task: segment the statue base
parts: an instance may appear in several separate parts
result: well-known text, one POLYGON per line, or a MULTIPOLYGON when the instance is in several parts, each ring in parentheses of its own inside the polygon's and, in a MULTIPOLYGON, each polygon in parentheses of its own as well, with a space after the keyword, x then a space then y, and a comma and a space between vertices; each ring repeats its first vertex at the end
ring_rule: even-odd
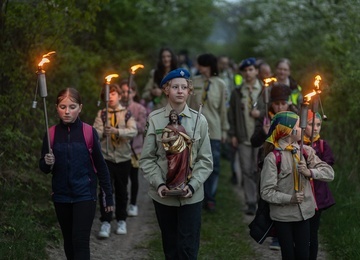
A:
POLYGON ((182 196, 186 195, 186 191, 179 189, 175 189, 173 190, 166 190, 162 191, 162 194, 165 196, 182 196))

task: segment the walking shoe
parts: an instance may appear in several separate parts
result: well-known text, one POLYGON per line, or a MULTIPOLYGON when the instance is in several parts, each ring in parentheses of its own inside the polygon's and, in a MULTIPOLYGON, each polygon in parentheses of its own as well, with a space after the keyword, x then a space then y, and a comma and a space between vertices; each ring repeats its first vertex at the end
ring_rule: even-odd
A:
POLYGON ((122 220, 118 221, 117 227, 116 234, 120 235, 127 234, 126 222, 122 220))
POLYGON ((128 210, 128 216, 135 217, 133 216, 138 216, 138 206, 130 204, 128 210))
POLYGON ((256 205, 254 204, 249 204, 247 209, 245 210, 245 214, 248 215, 252 215, 252 216, 256 214, 256 205))
POLYGON ((98 237, 103 238, 109 238, 110 234, 111 226, 109 222, 105 221, 103 222, 102 222, 99 233, 98 232, 98 237))
POLYGON ((273 237, 272 240, 271 244, 269 246, 270 249, 273 250, 279 250, 281 249, 280 245, 278 241, 278 238, 277 237, 273 237))

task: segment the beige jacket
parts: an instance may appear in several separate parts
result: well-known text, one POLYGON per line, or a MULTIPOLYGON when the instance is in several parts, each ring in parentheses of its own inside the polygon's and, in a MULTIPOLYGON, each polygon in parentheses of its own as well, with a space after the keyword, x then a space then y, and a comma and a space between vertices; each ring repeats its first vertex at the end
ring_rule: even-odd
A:
MULTIPOLYGON (((118 134, 120 138, 120 142, 119 146, 115 147, 111 144, 111 139, 109 136, 109 148, 107 152, 107 145, 106 136, 103 135, 104 131, 104 125, 102 117, 102 111, 106 109, 99 110, 93 126, 97 131, 101 142, 101 147, 104 159, 116 163, 123 162, 131 159, 131 151, 130 140, 136 136, 138 133, 135 120, 132 116, 125 124, 125 116, 127 112, 126 108, 125 108, 119 104, 118 108, 120 111, 116 113, 116 117, 118 124, 118 134)), ((107 118, 110 126, 110 112, 107 118)))
MULTIPOLYGON (((278 173, 275 156, 272 152, 267 155, 265 159, 261 174, 260 191, 262 199, 270 203, 270 216, 272 220, 284 222, 289 222, 306 220, 312 217, 315 213, 316 206, 309 179, 301 174, 302 189, 305 195, 304 200, 301 204, 290 204, 291 197, 295 193, 294 189, 293 164, 293 158, 290 151, 281 151, 281 166, 280 173, 278 173)), ((314 149, 309 146, 303 145, 307 155, 307 161, 308 167, 312 172, 314 179, 328 182, 334 180, 334 172, 331 166, 321 160, 315 153, 314 149)), ((282 149, 285 149, 286 143, 280 140, 279 144, 282 149)), ((300 154, 299 148, 297 153, 300 154)), ((296 144, 298 148, 300 147, 296 144)))
POLYGON ((192 186, 194 190, 194 195, 190 198, 169 197, 161 198, 158 195, 157 190, 160 185, 165 183, 168 164, 165 151, 161 141, 163 129, 169 122, 169 113, 172 109, 169 104, 165 107, 154 111, 149 115, 145 134, 144 144, 139 163, 145 178, 149 181, 150 185, 149 194, 152 199, 162 204, 170 206, 178 206, 197 203, 203 200, 204 196, 203 184, 211 173, 213 169, 212 155, 208 133, 208 125, 204 115, 200 116, 194 135, 194 128, 198 113, 186 106, 182 113, 183 115, 181 122, 187 133, 192 138, 194 137, 195 141, 192 146, 192 156, 193 160, 192 171, 192 176, 188 184, 192 186))
MULTIPOLYGON (((210 84, 209 89, 207 95, 207 99, 203 105, 202 113, 207 120, 209 127, 210 139, 215 140, 220 140, 227 137, 227 132, 229 129, 229 125, 227 116, 226 99, 226 86, 224 81, 219 77, 210 77, 210 84)), ((205 79, 203 76, 199 75, 200 76, 195 76, 192 80, 194 88, 194 92, 193 95, 189 96, 187 104, 189 105, 189 107, 197 111, 199 108, 200 103, 202 103, 202 97, 204 89, 205 79)))

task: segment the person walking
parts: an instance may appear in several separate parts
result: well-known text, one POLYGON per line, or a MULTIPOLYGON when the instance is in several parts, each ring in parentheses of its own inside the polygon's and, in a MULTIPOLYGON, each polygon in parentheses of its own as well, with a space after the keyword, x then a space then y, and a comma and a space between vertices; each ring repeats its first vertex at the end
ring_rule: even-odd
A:
POLYGON ((135 120, 138 133, 130 142, 131 152, 131 168, 129 176, 131 184, 130 185, 130 201, 129 206, 127 212, 129 217, 133 217, 138 216, 137 195, 138 195, 139 185, 138 173, 139 169, 139 160, 142 149, 143 143, 143 137, 146 123, 147 113, 145 107, 136 101, 137 97, 137 85, 133 80, 130 88, 127 79, 120 82, 120 88, 122 92, 120 101, 121 105, 127 109, 127 114, 132 116, 135 120))
POLYGON ((204 183, 212 171, 213 166, 210 142, 208 132, 208 125, 205 117, 187 106, 186 101, 193 90, 189 72, 184 69, 177 69, 168 73, 161 82, 160 86, 163 90, 168 102, 166 106, 151 113, 148 118, 143 148, 140 159, 140 168, 145 178, 150 183, 149 194, 153 201, 157 219, 161 232, 162 242, 165 259, 197 259, 200 243, 200 235, 202 204, 204 197, 204 183), (180 118, 172 118, 175 127, 169 127, 169 116, 176 113, 180 118), (186 160, 176 160, 182 155, 186 155, 186 160), (173 187, 170 183, 180 183, 180 186, 173 187), (191 150, 188 140, 185 136, 191 137, 191 150), (169 157, 174 154, 174 161, 169 157), (185 165, 190 164, 182 168, 180 164, 185 165), (180 170, 174 172, 175 168, 180 170), (167 127, 170 131, 165 130, 167 127))
MULTIPOLYGON (((314 195, 316 203, 317 209, 314 216, 310 220, 310 260, 316 260, 318 252, 318 233, 320 225, 320 219, 323 212, 327 209, 335 204, 335 201, 333 197, 330 189, 328 183, 320 180, 313 179, 312 182, 314 190, 314 195)), ((315 151, 317 156, 322 160, 331 166, 333 165, 335 161, 334 156, 330 147, 327 141, 323 139, 320 139, 320 133, 322 125, 322 118, 319 113, 315 113, 315 120, 313 121, 314 114, 310 109, 308 112, 307 125, 305 129, 304 136, 304 144, 312 146, 315 151)))
MULTIPOLYGON (((115 215, 117 223, 116 234, 121 235, 127 234, 126 220, 127 216, 128 193, 127 188, 128 180, 131 169, 131 149, 130 142, 137 134, 136 122, 134 118, 128 114, 126 109, 119 103, 121 98, 121 90, 118 84, 109 84, 108 112, 106 109, 99 110, 93 126, 97 131, 100 137, 102 151, 107 165, 109 169, 113 182, 115 194, 115 215)), ((101 226, 97 237, 104 238, 110 237, 111 228, 112 212, 106 212, 100 203, 100 208, 101 218, 100 216, 101 226)), ((105 87, 101 94, 102 100, 106 101, 105 92, 105 87)), ((104 195, 101 191, 99 194, 99 202, 104 199, 104 195)))
POLYGON ((229 128, 229 125, 227 117, 226 98, 226 84, 218 75, 217 58, 212 54, 203 54, 197 57, 197 64, 200 75, 194 76, 193 78, 194 93, 189 97, 188 102, 189 107, 193 109, 197 109, 201 103, 203 106, 202 112, 206 119, 209 125, 209 133, 214 166, 213 167, 213 171, 207 180, 204 185, 205 193, 204 208, 210 211, 214 211, 216 207, 216 195, 220 171, 221 143, 225 143, 227 139, 227 132, 229 128))
POLYGON ((39 168, 45 173, 52 173, 52 197, 57 218, 61 229, 64 242, 64 250, 67 259, 90 259, 90 248, 89 243, 92 224, 95 216, 97 195, 96 192, 98 180, 103 194, 103 200, 99 201, 105 212, 109 214, 113 211, 113 204, 112 190, 109 171, 102 155, 97 132, 90 126, 91 132, 89 137, 92 141, 91 154, 89 152, 84 134, 84 123, 80 120, 79 115, 83 106, 79 92, 73 88, 67 88, 60 91, 56 100, 56 108, 60 121, 57 125, 53 128, 55 132, 50 137, 51 152, 48 151, 49 144, 46 136, 44 137, 41 154, 41 158, 39 162, 39 168))
POLYGON ((261 173, 260 192, 262 199, 269 203, 270 213, 270 217, 274 222, 274 224, 281 248, 282 259, 286 260, 297 259, 309 259, 310 227, 310 219, 314 216, 316 205, 310 183, 310 178, 323 181, 332 181, 334 178, 334 171, 331 166, 321 160, 315 153, 314 149, 305 145, 301 148, 298 143, 301 139, 301 129, 299 125, 299 116, 293 112, 278 112, 274 117, 271 124, 268 137, 264 145, 265 158, 261 173), (277 166, 276 152, 278 152, 282 162, 277 166), (304 154, 300 154, 302 150, 304 154))
POLYGON ((257 169, 257 160, 258 148, 252 146, 250 140, 251 137, 254 132, 256 119, 260 117, 264 114, 264 105, 262 99, 262 85, 260 81, 257 77, 258 71, 255 66, 256 58, 249 58, 242 61, 239 68, 243 76, 243 82, 240 88, 234 90, 231 95, 229 113, 229 119, 230 129, 228 133, 231 139, 232 146, 238 151, 242 176, 243 180, 243 185, 245 196, 246 207, 245 212, 248 215, 255 215, 258 196, 258 185, 259 175, 257 169))

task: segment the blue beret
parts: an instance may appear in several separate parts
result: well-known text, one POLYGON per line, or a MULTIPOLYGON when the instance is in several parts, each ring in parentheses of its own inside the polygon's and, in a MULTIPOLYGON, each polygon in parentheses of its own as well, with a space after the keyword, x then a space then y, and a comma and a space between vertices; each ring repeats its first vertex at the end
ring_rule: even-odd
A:
POLYGON ((245 68, 253 65, 254 67, 256 63, 256 59, 251 57, 252 58, 249 58, 242 60, 239 66, 240 71, 241 70, 244 70, 245 68))
POLYGON ((175 78, 183 78, 188 79, 190 78, 190 74, 187 69, 182 68, 178 68, 178 69, 173 70, 168 73, 162 80, 160 84, 160 88, 162 88, 164 84, 171 80, 175 78))

